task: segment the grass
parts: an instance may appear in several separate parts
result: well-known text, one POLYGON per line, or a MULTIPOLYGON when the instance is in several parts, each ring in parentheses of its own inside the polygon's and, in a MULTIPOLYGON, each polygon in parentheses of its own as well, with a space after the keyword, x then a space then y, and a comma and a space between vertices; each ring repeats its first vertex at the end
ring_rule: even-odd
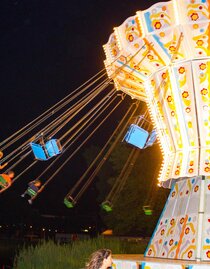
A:
POLYGON ((118 239, 110 238, 99 237, 92 239, 75 241, 73 244, 68 244, 60 245, 53 242, 54 241, 44 242, 36 246, 24 247, 18 252, 20 253, 16 255, 13 269, 29 269, 27 268, 36 269, 65 269, 63 268, 79 269, 84 268, 90 254, 96 250, 102 248, 107 248, 112 250, 113 254, 121 254, 126 253, 128 254, 143 253, 146 246, 145 244, 129 242, 123 241, 118 239))

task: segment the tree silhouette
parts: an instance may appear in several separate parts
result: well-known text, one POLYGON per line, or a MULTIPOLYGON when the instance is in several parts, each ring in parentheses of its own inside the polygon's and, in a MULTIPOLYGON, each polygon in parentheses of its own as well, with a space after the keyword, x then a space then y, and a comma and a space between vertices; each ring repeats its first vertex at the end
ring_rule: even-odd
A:
MULTIPOLYGON (((112 229, 115 235, 128 235, 151 236, 164 205, 169 192, 169 190, 157 187, 157 179, 161 161, 161 157, 160 150, 157 144, 152 147, 142 150, 141 150, 135 164, 132 169, 128 177, 122 190, 119 194, 117 199, 113 205, 113 210, 108 213, 102 210, 100 214, 107 228, 112 229), (151 215, 145 215, 143 208, 146 204, 151 207, 153 214, 151 215)), ((97 199, 99 203, 102 203, 106 198, 124 165, 132 149, 132 147, 121 141, 116 147, 109 159, 105 163, 97 176, 96 183, 97 191, 97 199)), ((88 164, 100 150, 95 146, 89 148, 85 151, 84 156, 88 164)))

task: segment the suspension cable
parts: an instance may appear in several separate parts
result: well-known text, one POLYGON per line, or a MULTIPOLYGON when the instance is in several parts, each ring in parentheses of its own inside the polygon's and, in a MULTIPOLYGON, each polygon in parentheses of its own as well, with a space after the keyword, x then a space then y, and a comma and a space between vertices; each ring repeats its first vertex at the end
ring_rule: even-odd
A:
POLYGON ((38 193, 32 198, 35 199, 39 193, 43 191, 43 190, 46 186, 53 178, 68 162, 80 149, 93 135, 106 120, 116 109, 120 104, 122 101, 121 99, 109 113, 97 126, 87 137, 77 148, 62 164, 51 176, 43 185, 38 192, 38 193))
MULTIPOLYGON (((100 71, 94 76, 75 90, 60 101, 52 107, 35 119, 30 123, 25 126, 7 139, 0 143, 0 147, 5 141, 7 141, 21 131, 28 127, 34 122, 39 119, 44 115, 51 111, 51 110, 57 106, 69 97, 73 95, 77 90, 81 88, 94 78, 104 70, 106 69, 104 67, 104 69, 100 71)), ((114 72, 114 77, 110 79, 105 80, 104 85, 106 81, 107 85, 108 84, 112 81, 111 80, 115 78, 120 70, 121 69, 133 59, 141 50, 144 46, 144 44, 130 59, 114 72)), ((32 137, 31 139, 29 139, 18 148, 1 160, 3 162, 8 159, 11 155, 15 153, 20 149, 22 148, 31 141, 32 137)), ((53 112, 52 110, 52 113, 49 113, 48 116, 50 116, 55 113, 55 108, 53 112)), ((4 147, 0 150, 3 150, 7 147, 4 147)), ((96 80, 91 84, 94 84, 96 80)), ((29 128, 27 132, 29 132, 30 128, 29 128)), ((87 88, 90 86, 88 85, 86 88, 87 88)), ((12 143, 8 144, 9 145, 13 144, 12 143)), ((65 102, 69 102, 68 100, 65 102)), ((20 138, 21 136, 17 137, 20 138)), ((103 83, 102 81, 101 85, 103 83)), ((49 125, 53 126, 50 124, 49 124, 49 125)), ((44 130, 46 129, 44 128, 43 128, 44 130)), ((41 132, 43 131, 42 129, 41 132)), ((75 99, 75 96, 74 97, 75 99)))
MULTIPOLYGON (((80 94, 85 90, 86 90, 97 81, 107 73, 103 71, 105 71, 107 69, 105 68, 101 70, 96 74, 84 83, 77 88, 72 92, 57 103, 51 107, 46 111, 32 121, 27 124, 19 130, 6 139, 0 143, 0 146, 4 145, 6 142, 10 140, 18 134, 26 129, 27 129, 24 135, 30 131, 31 131, 31 128, 34 128, 33 126, 30 128, 31 125, 45 116, 45 118, 44 120, 59 110, 62 106, 63 108, 62 103, 63 102, 74 94, 84 86, 97 76, 103 72, 104 72, 104 74, 99 77, 100 78, 94 80, 91 84, 86 86, 80 93, 77 93, 76 97, 80 94), (56 107, 60 104, 62 104, 57 109, 56 107)), ((2 151, 14 142, 11 142, 7 145, 1 148, 2 151)), ((64 106, 69 103, 68 99, 65 104, 64 102, 64 106)), ((22 135, 20 135, 19 134, 18 139, 22 137, 22 135)), ((43 121, 41 120, 42 121, 37 124, 39 124, 43 121)), ((72 101, 72 100, 73 99, 69 100, 72 101)), ((75 99, 75 96, 74 97, 75 99)))
MULTIPOLYGON (((31 138, 30 138, 17 148, 14 150, 9 154, 2 159, 1 162, 3 162, 10 158, 13 155, 21 149, 25 148, 26 150, 29 146, 28 144, 32 141, 36 141, 37 139, 35 138, 39 135, 38 134, 45 132, 45 129, 48 129, 48 126, 50 129, 50 126, 54 126, 54 123, 57 122, 57 119, 56 119, 50 123, 45 127, 43 128, 31 138)), ((81 104, 78 100, 77 104, 74 105, 73 108, 76 112, 73 114, 72 118, 92 100, 96 97, 95 96, 94 90, 98 87, 96 87, 91 91, 91 95, 90 93, 87 94, 91 96, 89 100, 87 97, 87 95, 83 98, 85 98, 81 104), (78 107, 76 105, 82 106, 81 107, 79 110, 78 107)), ((19 155, 23 153, 21 152, 20 152, 12 159, 10 159, 10 161, 16 158, 18 154, 19 155)), ((69 112, 71 112, 71 108, 70 107, 69 112)), ((65 113, 66 112, 62 113, 65 114, 65 113)), ((100 91, 102 91, 101 89, 100 91)))
POLYGON ((133 168, 134 164, 135 164, 140 153, 140 150, 135 148, 131 151, 131 152, 120 174, 115 183, 116 183, 111 191, 110 195, 109 196, 109 200, 108 198, 106 199, 112 203, 116 202, 116 201, 119 196, 120 193, 124 187, 127 180, 133 168))
MULTIPOLYGON (((118 135, 116 139, 107 152, 104 156, 104 157, 100 162, 94 171, 90 176, 80 191, 79 191, 74 200, 75 200, 75 202, 79 199, 86 189, 91 183, 107 159, 111 154, 117 143, 121 138, 124 132, 127 127, 127 125, 125 125, 122 129, 120 133, 118 135)), ((139 104, 139 102, 138 102, 131 116, 132 117, 135 113, 138 108, 139 104)), ((130 121, 130 117, 129 120, 127 121, 130 121)))
POLYGON ((75 191, 81 183, 83 180, 94 166, 104 152, 105 150, 112 140, 117 132, 118 132, 125 120, 128 116, 130 112, 133 107, 133 103, 132 106, 130 106, 128 110, 123 117, 117 127, 109 138, 108 140, 103 147, 97 156, 93 161, 86 171, 79 179, 75 185, 73 187, 68 193, 66 196, 66 197, 70 195, 71 197, 75 191))
MULTIPOLYGON (((88 129, 90 125, 94 123, 92 121, 92 123, 86 126, 86 127, 83 131, 82 133, 81 131, 80 135, 75 138, 71 143, 72 144, 66 145, 66 146, 65 150, 66 148, 66 152, 75 141, 76 143, 76 141, 82 134, 83 133, 84 133, 85 130, 86 132, 87 127, 88 129)), ((45 172, 50 169, 53 164, 61 157, 61 155, 57 157, 47 168, 48 169, 46 169, 36 178, 39 179, 40 179, 45 172)), ((97 115, 99 117, 102 113, 103 111, 101 113, 97 115)), ((97 119, 96 117, 95 121, 97 119)), ((73 158, 73 155, 72 156, 73 158)))
MULTIPOLYGON (((78 90, 88 83, 88 82, 92 80, 90 78, 88 81, 83 84, 74 91, 61 100, 56 104, 43 113, 39 116, 16 132, 1 143, 0 142, 0 146, 4 145, 1 150, 5 149, 13 143, 13 141, 15 142, 24 135, 28 133, 48 118, 53 115, 63 107, 69 102, 76 98, 74 95, 70 100, 66 100, 69 98, 78 90), (19 133, 23 131, 23 135, 19 133), (15 138, 13 137, 18 136, 15 138), (13 140, 11 139, 14 138, 13 140), (7 144, 5 143, 8 142, 7 144)), ((139 49, 130 59, 114 72, 115 76, 114 76, 110 79, 105 80, 105 83, 101 82, 101 88, 105 89, 105 85, 108 85, 113 78, 114 80, 114 78, 123 67, 137 55, 142 48, 139 49)), ((32 137, 11 153, 7 155, 8 156, 3 159, 5 160, 7 159, 19 150, 22 149, 22 152, 18 153, 18 155, 23 154, 23 150, 27 149, 27 143, 31 142, 32 138, 35 138, 33 137, 32 137)), ((21 173, 16 177, 16 179, 20 176, 38 161, 35 161, 29 166, 21 173)), ((14 167, 21 162, 22 159, 24 159, 31 152, 29 152, 25 154, 23 158, 11 166, 14 167)), ((97 80, 101 79, 105 74, 102 74, 102 75, 90 84, 94 84, 97 80)), ((82 91, 83 93, 85 89, 82 89, 80 93, 77 93, 77 97, 82 91)), ((46 128, 42 128, 47 132, 48 131, 46 128)), ((101 75, 101 71, 97 73, 101 75)), ((86 90, 89 86, 89 85, 86 86, 86 90)), ((93 77, 94 78, 95 78, 97 74, 93 77)), ((55 121, 55 125, 57 121, 55 121)), ((64 126, 65 124, 61 125, 64 126)))
POLYGON ((99 102, 85 115, 69 130, 60 138, 62 140, 64 138, 73 130, 78 126, 80 125, 82 121, 83 121, 93 112, 95 113, 85 121, 80 127, 67 141, 64 145, 65 146, 72 138, 76 136, 81 129, 99 112, 99 110, 103 108, 103 104, 104 106, 108 101, 109 103, 109 98, 106 97, 110 96, 110 98, 115 95, 115 89, 111 89, 113 90, 110 92, 99 102), (98 109, 98 110, 95 109, 99 108, 98 109), (96 110, 95 112, 93 111, 96 110))
POLYGON ((61 123, 63 124, 57 128, 57 129, 48 135, 51 137, 52 137, 57 133, 71 120, 83 109, 95 98, 97 97, 97 95, 101 93, 103 89, 102 89, 97 86, 89 93, 89 96, 85 96, 87 97, 81 99, 75 104, 65 112, 57 119, 54 120, 53 123, 48 124, 48 126, 42 131, 46 133, 46 134, 51 131, 53 131, 51 130, 59 124, 61 123), (69 117, 64 123, 62 123, 67 117, 69 117), (72 116, 70 117, 68 116, 72 116))

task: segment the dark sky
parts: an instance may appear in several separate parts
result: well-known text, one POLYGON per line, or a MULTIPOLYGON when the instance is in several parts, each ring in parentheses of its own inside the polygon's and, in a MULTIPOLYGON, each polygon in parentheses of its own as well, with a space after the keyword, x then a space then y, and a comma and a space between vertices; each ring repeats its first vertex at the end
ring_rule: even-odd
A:
MULTIPOLYGON (((136 11, 147 8, 158 1, 120 0, 56 0, 7 0, 0 3, 1 32, 0 39, 0 66, 1 110, 1 131, 0 142, 42 113, 103 68, 104 53, 102 47, 107 41, 115 26, 119 26, 127 17, 134 15, 136 11)), ((0 206, 1 218, 7 215, 18 214, 27 215, 31 208, 28 204, 19 197, 25 185, 18 182, 12 188, 0 196, 0 206)), ((62 201, 56 201, 57 194, 53 185, 46 196, 41 194, 32 208, 51 213, 59 214, 62 201)), ((58 188, 61 194, 68 192, 68 185, 61 182, 58 188)), ((67 175, 75 173, 69 165, 63 173, 64 180, 67 175)), ((82 209, 77 209, 77 214, 82 214, 82 209)))

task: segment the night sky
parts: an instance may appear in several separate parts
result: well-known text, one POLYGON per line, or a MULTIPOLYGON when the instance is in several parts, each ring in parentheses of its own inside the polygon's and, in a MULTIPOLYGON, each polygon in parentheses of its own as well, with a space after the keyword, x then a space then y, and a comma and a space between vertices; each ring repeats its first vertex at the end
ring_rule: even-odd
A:
MULTIPOLYGON (((158 1, 116 0, 70 0, 66 1, 44 0, 9 0, 0 2, 1 34, 0 57, 1 117, 1 129, 0 142, 45 111, 103 68, 103 62, 105 58, 102 46, 108 41, 109 36, 113 31, 113 27, 119 26, 129 16, 135 15, 136 11, 146 9, 158 1)), ((68 180, 79 173, 69 164, 63 171, 59 182, 55 180, 40 196, 31 207, 20 197, 21 192, 25 190, 27 183, 30 179, 20 179, 7 191, 0 196, 0 219, 23 217, 30 215, 32 210, 40 211, 43 214, 68 215, 75 219, 77 215, 84 217, 86 212, 90 215, 97 211, 98 205, 92 203, 88 204, 81 201, 81 205, 70 212, 63 206, 62 199, 69 189, 68 180)), ((90 188, 89 197, 94 195, 95 190, 90 188)), ((76 168, 77 171, 80 163, 76 168)))

